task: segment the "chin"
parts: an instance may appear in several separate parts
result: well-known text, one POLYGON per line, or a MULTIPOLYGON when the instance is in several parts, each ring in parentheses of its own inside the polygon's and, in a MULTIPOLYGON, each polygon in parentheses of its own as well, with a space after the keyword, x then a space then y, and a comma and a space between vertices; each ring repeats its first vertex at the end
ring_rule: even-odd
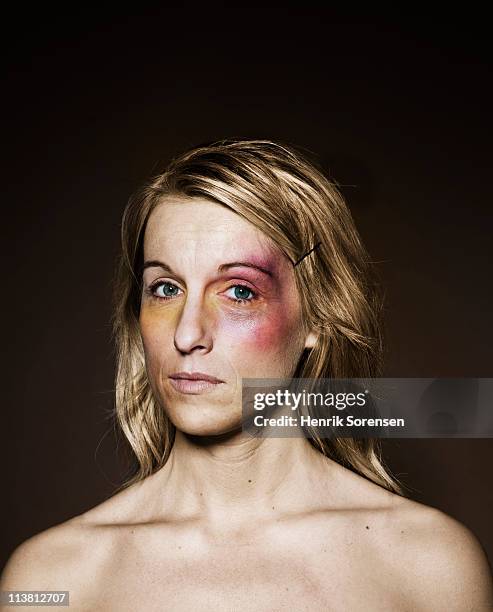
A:
POLYGON ((176 428, 183 433, 192 436, 204 437, 211 436, 220 436, 240 431, 242 426, 241 413, 234 411, 230 411, 229 414, 224 414, 224 410, 218 407, 203 407, 199 408, 195 406, 184 406, 168 411, 168 417, 176 428))

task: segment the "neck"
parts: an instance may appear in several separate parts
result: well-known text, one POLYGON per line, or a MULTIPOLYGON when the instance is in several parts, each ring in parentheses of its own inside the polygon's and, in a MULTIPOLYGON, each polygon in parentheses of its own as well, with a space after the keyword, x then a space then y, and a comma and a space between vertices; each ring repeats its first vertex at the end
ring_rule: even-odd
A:
POLYGON ((265 511, 295 512, 303 506, 305 491, 312 496, 320 489, 320 479, 324 478, 325 484, 329 485, 333 463, 312 447, 306 438, 254 438, 242 432, 219 439, 190 437, 177 430, 172 452, 165 466, 154 475, 155 493, 162 500, 163 491, 166 499, 166 506, 182 516, 205 516, 211 521, 251 520, 254 515, 265 515, 265 511))

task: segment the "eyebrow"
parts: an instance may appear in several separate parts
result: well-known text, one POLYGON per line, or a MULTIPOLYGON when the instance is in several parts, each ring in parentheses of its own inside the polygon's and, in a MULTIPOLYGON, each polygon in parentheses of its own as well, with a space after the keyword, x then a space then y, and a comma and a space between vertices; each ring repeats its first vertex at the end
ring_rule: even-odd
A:
MULTIPOLYGON (((223 264, 218 267, 217 271, 220 273, 234 267, 245 267, 252 268, 272 278, 274 274, 268 269, 252 262, 244 261, 242 262, 232 262, 223 264)), ((145 262, 142 268, 142 272, 146 269, 152 267, 160 267, 165 271, 174 274, 172 268, 166 264, 158 260, 151 260, 145 262)))

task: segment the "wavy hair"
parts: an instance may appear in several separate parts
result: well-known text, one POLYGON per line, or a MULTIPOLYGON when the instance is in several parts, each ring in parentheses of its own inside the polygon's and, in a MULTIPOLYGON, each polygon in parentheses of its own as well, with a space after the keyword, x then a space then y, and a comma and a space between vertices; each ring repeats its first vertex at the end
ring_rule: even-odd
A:
MULTIPOLYGON (((134 461, 133 470, 123 488, 154 473, 167 462, 174 440, 174 427, 153 395, 146 371, 143 346, 139 328, 144 233, 147 221, 154 208, 166 197, 204 198, 228 207, 266 234, 294 264, 316 245, 316 250, 293 268, 306 326, 319 334, 316 345, 302 353, 294 378, 370 378, 381 374, 383 348, 380 317, 382 308, 381 294, 373 269, 347 206, 337 186, 293 147, 267 140, 230 139, 196 147, 174 158, 163 172, 153 177, 130 199, 123 214, 121 233, 121 248, 114 280, 112 327, 116 351, 116 379, 115 416, 134 461)), ((399 494, 404 494, 399 484, 383 464, 379 439, 325 438, 315 432, 309 442, 323 454, 383 487, 399 494)))

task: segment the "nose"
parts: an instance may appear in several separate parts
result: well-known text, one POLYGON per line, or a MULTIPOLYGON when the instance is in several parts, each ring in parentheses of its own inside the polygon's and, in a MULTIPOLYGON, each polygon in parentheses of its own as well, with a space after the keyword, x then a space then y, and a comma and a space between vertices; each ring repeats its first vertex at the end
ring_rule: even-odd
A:
POLYGON ((212 349, 212 341, 211 322, 201 296, 189 293, 183 306, 174 335, 174 344, 176 349, 180 352, 186 354, 196 351, 207 353, 212 349))

